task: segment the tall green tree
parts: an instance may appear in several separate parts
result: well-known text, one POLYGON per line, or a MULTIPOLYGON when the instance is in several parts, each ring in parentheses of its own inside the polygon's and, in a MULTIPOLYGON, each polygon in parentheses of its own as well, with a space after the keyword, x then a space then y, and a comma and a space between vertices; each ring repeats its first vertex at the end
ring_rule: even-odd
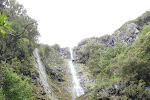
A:
POLYGON ((32 86, 29 85, 27 81, 28 80, 23 80, 18 76, 16 75, 18 74, 12 73, 14 72, 10 69, 8 69, 6 68, 3 73, 3 78, 4 76, 3 82, 4 86, 3 84, 3 94, 5 95, 5 99, 8 100, 30 100, 34 99, 32 97, 32 86))

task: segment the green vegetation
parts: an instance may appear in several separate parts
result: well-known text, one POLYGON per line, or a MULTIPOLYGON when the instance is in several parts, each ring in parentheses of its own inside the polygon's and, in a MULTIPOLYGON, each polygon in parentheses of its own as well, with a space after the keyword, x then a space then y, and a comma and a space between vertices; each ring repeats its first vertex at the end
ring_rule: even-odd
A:
POLYGON ((46 91, 39 80, 39 74, 37 70, 34 66, 34 59, 33 52, 36 47, 40 47, 39 48, 41 52, 41 58, 44 63, 45 69, 49 77, 48 78, 50 84, 53 91, 52 95, 56 96, 57 99, 57 97, 66 98, 71 98, 71 96, 68 92, 68 90, 65 91, 63 87, 65 86, 68 87, 69 83, 64 79, 70 80, 70 79, 69 75, 65 73, 66 70, 68 70, 66 66, 67 66, 62 56, 67 58, 69 57, 69 53, 67 52, 67 48, 60 48, 60 46, 56 44, 52 46, 45 45, 41 45, 37 44, 37 39, 39 35, 39 33, 37 29, 37 21, 31 18, 27 15, 27 12, 24 7, 14 0, 2 0, 0 6, 0 40, 0 100, 34 100, 32 99, 38 100, 36 99, 43 100, 47 100, 50 98, 46 91), (56 66, 63 69, 64 73, 64 74, 56 69, 55 66, 56 66))
POLYGON ((67 58, 65 56, 66 55, 68 56, 69 51, 68 51, 69 49, 64 50, 64 48, 59 48, 61 47, 57 44, 51 46, 42 44, 40 44, 38 48, 39 48, 40 52, 40 55, 42 59, 44 66, 45 66, 45 70, 48 76, 48 79, 49 83, 52 93, 52 94, 56 100, 57 99, 59 98, 64 100, 65 99, 69 99, 69 100, 73 97, 72 96, 70 93, 70 88, 69 90, 70 84, 68 81, 68 80, 71 80, 70 76, 68 72, 68 70, 69 70, 67 66, 68 66, 66 62, 63 57, 67 58), (64 54, 64 56, 60 54, 60 52, 66 52, 67 50, 67 53, 66 54, 62 53, 64 54))
POLYGON ((37 25, 36 21, 28 16, 24 7, 16 2, 15 0, 3 0, 1 1, 0 12, 0 36, 1 34, 0 41, 0 100, 31 100, 39 98, 43 99, 47 97, 40 92, 44 92, 44 90, 39 81, 36 80, 39 78, 37 71, 34 67, 34 62, 33 51, 36 45, 37 38, 39 35, 39 33, 37 29, 37 25))
POLYGON ((78 48, 75 49, 77 53, 78 57, 77 62, 83 63, 84 64, 89 67, 92 71, 93 75, 98 74, 96 73, 101 73, 102 75, 103 71, 105 74, 106 69, 105 67, 109 65, 112 58, 114 58, 124 50, 125 45, 122 43, 115 43, 115 47, 106 47, 104 43, 105 43, 103 37, 102 37, 98 39, 92 38, 91 38, 90 42, 85 43, 87 44, 82 45, 81 49, 78 50, 78 48), (95 42, 98 41, 101 40, 101 42, 95 42))
POLYGON ((63 59, 61 58, 60 51, 61 48, 60 47, 58 44, 52 45, 53 46, 45 45, 44 44, 39 47, 39 48, 41 52, 41 56, 45 62, 46 65, 50 64, 52 64, 48 66, 54 65, 52 66, 57 66, 58 64, 62 64, 63 63, 63 59))
POLYGON ((150 11, 146 11, 143 15, 139 17, 135 20, 132 21, 134 22, 139 26, 141 27, 138 27, 142 29, 143 27, 143 24, 144 26, 146 22, 146 24, 150 22, 150 11))
MULTIPOLYGON (((40 51, 40 55, 47 75, 48 75, 47 80, 49 81, 50 87, 52 91, 52 97, 56 99, 72 99, 69 87, 71 86, 69 82, 70 78, 65 58, 70 58, 69 49, 67 48, 62 48, 57 44, 50 46, 42 44, 37 44, 37 39, 39 35, 37 28, 37 22, 33 19, 28 16, 25 8, 14 0, 2 0, 0 8, 0 100, 40 100, 46 100, 49 98, 45 89, 41 85, 39 78, 39 74, 34 67, 34 62, 33 51, 37 46, 40 51)), ((150 10, 141 16, 136 19, 126 23, 119 29, 120 35, 117 30, 112 36, 108 35, 103 36, 98 38, 96 37, 88 38, 79 43, 79 45, 74 49, 77 55, 75 61, 81 65, 83 70, 87 71, 83 73, 88 77, 93 78, 97 80, 96 84, 94 88, 87 88, 86 94, 76 99, 83 100, 112 100, 116 99, 127 100, 139 100, 143 99, 148 100, 150 99, 150 91, 148 88, 150 85, 150 63, 149 65, 150 55, 150 10), (118 41, 124 39, 129 39, 123 34, 126 33, 127 28, 129 23, 133 23, 130 28, 135 27, 141 32, 138 36, 138 39, 132 43, 128 42, 129 44, 124 43, 124 41, 118 41), (111 45, 107 45, 110 41, 114 43, 111 45), (121 39, 116 39, 121 37, 121 39)), ((81 84, 84 85, 89 86, 88 82, 87 84, 81 84)), ((133 35, 137 35, 136 31, 133 35)), ((136 36, 133 36, 132 39, 136 36)))
POLYGON ((3 28, 10 29, 8 30, 15 31, 11 28, 9 27, 11 26, 8 26, 12 24, 6 20, 7 18, 6 14, 5 13, 1 14, 0 12, 0 34, 4 39, 4 37, 6 33, 5 34, 5 30, 3 30, 3 28))
POLYGON ((23 80, 18 76, 16 75, 18 74, 12 73, 14 72, 10 69, 5 69, 3 72, 3 78, 4 76, 3 82, 4 86, 3 84, 3 92, 5 95, 5 99, 12 100, 30 100, 34 99, 32 97, 32 86, 28 84, 27 78, 23 80))
MULTIPOLYGON (((84 43, 80 43, 79 42, 79 46, 75 48, 75 50, 78 56, 77 57, 77 62, 85 64, 92 72, 92 74, 96 77, 97 81, 97 83, 94 88, 89 90, 82 96, 77 99, 82 100, 101 100, 106 99, 111 100, 116 99, 127 100, 135 100, 146 99, 146 100, 150 99, 150 92, 148 88, 146 87, 148 87, 150 83, 149 78, 150 80, 150 69, 149 65, 150 53, 149 51, 150 47, 150 25, 148 22, 149 20, 144 19, 145 18, 150 18, 144 14, 145 17, 139 17, 136 21, 140 18, 143 18, 143 20, 148 24, 144 25, 142 31, 141 29, 141 34, 138 35, 138 38, 135 42, 127 44, 123 43, 120 41, 115 41, 114 46, 105 46, 106 42, 102 41, 101 42, 97 42, 95 41, 103 40, 102 37, 96 39, 96 40, 92 38, 88 39, 91 41, 84 43), (116 83, 118 88, 114 88, 114 87, 116 83)), ((148 14, 149 16, 149 11, 148 14)))

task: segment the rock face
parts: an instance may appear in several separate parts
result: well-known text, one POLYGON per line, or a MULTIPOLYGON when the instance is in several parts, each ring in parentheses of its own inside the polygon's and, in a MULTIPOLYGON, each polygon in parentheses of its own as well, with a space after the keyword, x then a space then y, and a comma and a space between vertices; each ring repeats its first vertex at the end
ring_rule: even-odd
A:
POLYGON ((106 43, 106 46, 114 46, 114 42, 117 41, 121 41, 127 43, 131 43, 137 39, 138 37, 138 35, 142 29, 144 25, 148 24, 150 21, 150 11, 145 12, 142 16, 141 16, 134 20, 127 22, 121 27, 112 34, 106 43))
POLYGON ((61 48, 59 51, 60 54, 62 58, 67 59, 71 58, 70 57, 69 48, 61 48))
POLYGON ((108 41, 106 43, 107 46, 114 46, 114 42, 117 41, 121 41, 127 43, 131 43, 136 40, 138 35, 140 32, 139 27, 134 23, 127 23, 122 26, 122 27, 115 31, 108 41))
MULTIPOLYGON (((48 67, 44 67, 46 68, 46 73, 52 77, 50 78, 56 79, 61 82, 66 80, 65 79, 61 74, 60 74, 56 72, 52 69, 48 67)), ((56 68, 58 71, 62 71, 60 68, 56 67, 56 68)))

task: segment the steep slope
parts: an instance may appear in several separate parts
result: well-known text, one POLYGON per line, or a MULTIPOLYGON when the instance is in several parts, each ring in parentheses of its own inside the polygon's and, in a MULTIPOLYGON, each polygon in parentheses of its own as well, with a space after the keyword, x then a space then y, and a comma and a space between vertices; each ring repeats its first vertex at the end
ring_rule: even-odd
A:
POLYGON ((150 11, 145 12, 143 15, 142 15, 134 20, 129 21, 124 24, 118 29, 114 32, 106 44, 109 46, 109 45, 113 45, 114 44, 113 41, 121 41, 127 43, 131 43, 137 39, 138 35, 141 31, 142 30, 144 25, 147 25, 150 21, 150 11))
MULTIPOLYGON (((16 2, 15 0, 2 0, 0 3, 0 12, 6 13, 8 21, 12 23, 11 27, 14 31, 5 30, 6 34, 4 38, 0 37, 0 99, 5 100, 23 100, 21 99, 30 100, 68 99, 72 99, 70 77, 68 66, 65 59, 71 58, 67 48, 60 48, 58 44, 51 46, 41 44, 37 44, 37 37, 40 35, 37 28, 37 22, 33 19, 28 16, 24 7, 16 2), (42 61, 43 65, 43 71, 45 71, 45 75, 50 89, 48 94, 45 88, 44 88, 40 79, 40 74, 35 67, 34 60, 33 52, 36 47, 40 50, 38 58, 42 61)), ((82 69, 79 73, 81 78, 82 85, 86 91, 84 95, 76 99, 83 100, 87 100, 91 99, 95 100, 110 99, 133 99, 143 99, 150 100, 150 94, 149 90, 150 86, 150 62, 149 64, 150 56, 150 24, 149 26, 150 18, 150 10, 141 16, 134 20, 127 22, 121 27, 117 30, 111 35, 107 35, 100 37, 94 37, 86 39, 80 42, 78 46, 74 48, 74 53, 75 57, 74 61, 80 64, 82 69), (95 87, 92 87, 95 82, 96 79, 96 83, 95 87)))
POLYGON ((124 24, 122 27, 117 30, 111 35, 106 35, 99 38, 95 37, 83 40, 76 48, 75 46, 74 52, 77 54, 76 59, 77 62, 82 63, 91 70, 93 75, 97 79, 97 83, 93 89, 87 90, 87 93, 77 99, 81 100, 97 100, 110 99, 114 100, 115 99, 119 99, 123 100, 130 99, 134 100, 135 99, 144 99, 148 100, 150 98, 149 95, 150 94, 149 89, 148 91, 150 81, 149 80, 150 75, 149 62, 149 51, 150 27, 149 23, 150 19, 150 12, 148 11, 141 16, 139 17, 135 20, 130 21, 124 24))
POLYGON ((0 37, 0 99, 3 98, 3 100, 7 99, 10 100, 11 97, 11 100, 24 100, 22 99, 30 100, 37 99, 35 100, 47 99, 47 95, 44 95, 46 91, 44 89, 39 80, 39 75, 38 71, 34 68, 34 61, 33 50, 34 50, 36 46, 37 38, 39 35, 39 33, 37 29, 37 22, 33 19, 28 16, 24 7, 14 0, 1 0, 0 3, 0 11, 1 13, 5 13, 7 17, 7 20, 12 23, 11 27, 14 31, 5 30, 6 34, 4 38, 0 37))
POLYGON ((68 100, 72 99, 71 85, 70 80, 71 82, 71 76, 69 72, 69 68, 66 60, 64 59, 70 58, 70 56, 69 49, 67 48, 59 48, 61 47, 57 44, 51 46, 42 44, 40 44, 39 47, 40 52, 40 56, 44 66, 43 66, 47 75, 47 79, 51 90, 51 95, 53 96, 53 100, 55 98, 56 100, 60 99, 64 100, 66 99, 70 99, 68 100))

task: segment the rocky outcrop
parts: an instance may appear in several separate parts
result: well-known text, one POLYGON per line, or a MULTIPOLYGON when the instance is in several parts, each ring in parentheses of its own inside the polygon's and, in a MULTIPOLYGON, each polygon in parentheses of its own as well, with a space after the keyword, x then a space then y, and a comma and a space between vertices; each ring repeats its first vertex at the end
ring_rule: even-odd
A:
MULTIPOLYGON (((48 76, 49 74, 52 79, 55 79, 61 82, 66 80, 65 79, 61 74, 60 74, 55 71, 54 70, 54 69, 48 67, 44 67, 46 68, 46 74, 47 72, 48 76)), ((56 70, 61 71, 63 71, 59 68, 56 70)))
POLYGON ((150 21, 150 11, 148 11, 141 16, 134 20, 127 22, 124 24, 117 30, 112 34, 106 43, 106 46, 114 46, 114 42, 117 41, 121 41, 125 43, 131 43, 135 41, 138 37, 138 35, 141 31, 142 30, 144 25, 147 25, 150 21))
POLYGON ((39 74, 37 70, 35 70, 33 71, 31 76, 33 80, 35 80, 39 78, 39 74))
POLYGON ((60 52, 61 57, 65 59, 69 59, 70 57, 69 48, 60 48, 59 52, 60 52))
POLYGON ((137 39, 139 32, 140 34, 140 30, 138 26, 139 25, 137 25, 134 23, 127 23, 125 24, 120 28, 114 32, 112 36, 110 37, 106 43, 106 46, 114 46, 115 41, 121 41, 127 43, 131 43, 137 39))

